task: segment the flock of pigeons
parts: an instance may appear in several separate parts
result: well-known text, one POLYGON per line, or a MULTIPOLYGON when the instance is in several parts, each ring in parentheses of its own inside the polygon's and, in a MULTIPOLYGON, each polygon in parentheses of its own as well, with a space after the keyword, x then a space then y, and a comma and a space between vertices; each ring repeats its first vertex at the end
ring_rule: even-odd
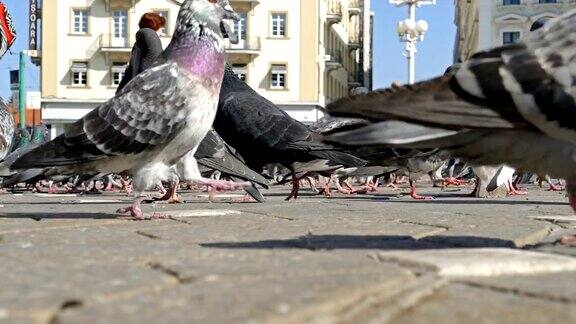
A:
MULTIPOLYGON (((301 180, 313 174, 338 179, 337 186, 344 191, 352 189, 345 180, 350 177, 377 177, 407 169, 414 199, 426 199, 416 193, 414 182, 423 174, 436 175, 443 165, 449 172, 445 184, 460 184, 455 168, 462 165, 458 158, 474 166, 506 164, 523 171, 565 179, 571 206, 576 209, 576 127, 570 120, 576 117, 576 10, 548 22, 518 43, 478 53, 469 60, 453 67, 443 76, 413 85, 399 86, 373 92, 362 91, 327 106, 330 115, 311 128, 293 119, 238 78, 226 63, 224 37, 234 38, 225 20, 239 18, 227 0, 186 0, 182 5, 172 41, 150 68, 135 77, 111 99, 68 127, 63 134, 46 143, 36 142, 8 155, 0 166, 0 176, 4 178, 3 185, 73 176, 86 180, 108 177, 108 183, 115 183, 114 174, 131 176, 136 198, 133 205, 118 211, 139 219, 159 218, 158 214, 146 215, 141 211, 142 193, 167 183, 171 186, 159 200, 178 202, 176 191, 181 181, 210 188, 214 191, 243 189, 258 202, 265 199, 256 187, 268 188, 269 181, 262 171, 268 165, 280 165, 289 171, 284 180, 292 182, 292 191, 288 199, 298 197, 301 180), (202 176, 214 171, 231 180, 218 180, 202 176)), ((0 142, 0 151, 12 144, 0 142)), ((10 125, 0 124, 0 133, 10 125)), ((503 175, 508 172, 502 167, 499 172, 503 175)), ((329 194, 329 182, 324 191, 329 194)))

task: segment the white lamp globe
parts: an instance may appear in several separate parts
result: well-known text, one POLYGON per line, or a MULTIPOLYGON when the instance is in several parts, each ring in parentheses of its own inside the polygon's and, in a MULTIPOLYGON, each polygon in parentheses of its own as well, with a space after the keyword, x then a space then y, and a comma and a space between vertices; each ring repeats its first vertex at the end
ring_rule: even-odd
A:
POLYGON ((429 24, 424 20, 419 20, 416 24, 416 30, 421 34, 425 33, 429 28, 429 24))
POLYGON ((404 22, 405 27, 407 32, 414 32, 416 28, 416 24, 417 25, 415 21, 410 19, 405 19, 404 22))
POLYGON ((399 35, 403 35, 406 31, 406 27, 405 26, 404 21, 399 21, 396 28, 397 32, 399 35))

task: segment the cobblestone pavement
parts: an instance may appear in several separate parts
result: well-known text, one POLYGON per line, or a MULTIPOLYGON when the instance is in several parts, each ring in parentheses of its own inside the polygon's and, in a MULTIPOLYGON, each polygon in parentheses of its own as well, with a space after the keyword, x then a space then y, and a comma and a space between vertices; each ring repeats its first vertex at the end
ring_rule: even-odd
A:
POLYGON ((170 214, 170 219, 139 222, 116 218, 113 211, 127 204, 130 198, 119 194, 90 195, 0 195, 0 224, 0 322, 19 323, 325 323, 339 322, 450 323, 576 323, 576 246, 562 246, 556 242, 563 234, 576 233, 576 218, 567 205, 565 195, 530 188, 530 196, 501 199, 474 199, 463 196, 471 190, 452 191, 424 188, 421 193, 438 195, 436 200, 417 202, 389 190, 377 195, 335 196, 331 198, 304 196, 294 202, 283 202, 289 188, 277 188, 266 193, 268 200, 266 204, 221 202, 210 204, 199 194, 185 194, 186 205, 149 205, 144 208, 170 214))

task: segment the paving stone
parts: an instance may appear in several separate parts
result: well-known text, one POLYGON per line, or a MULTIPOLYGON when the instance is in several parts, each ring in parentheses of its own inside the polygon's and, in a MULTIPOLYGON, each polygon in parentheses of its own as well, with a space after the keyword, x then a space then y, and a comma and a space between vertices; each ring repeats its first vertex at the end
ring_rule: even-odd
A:
MULTIPOLYGON (((470 292, 462 300, 464 308, 474 305, 472 296, 479 300, 518 291, 541 295, 534 304, 521 300, 513 303, 514 309, 542 304, 545 310, 557 311, 559 323, 569 315, 568 290, 575 285, 567 273, 550 272, 574 267, 572 254, 573 248, 536 243, 532 248, 548 252, 544 254, 498 249, 486 250, 481 247, 529 246, 544 239, 550 231, 572 222, 556 223, 550 217, 572 216, 564 196, 538 191, 529 197, 498 200, 471 199, 458 196, 466 192, 450 193, 427 187, 422 190, 439 196, 434 202, 415 202, 390 191, 371 196, 345 196, 336 194, 333 198, 303 196, 295 202, 283 202, 288 188, 267 191, 267 204, 210 203, 195 194, 183 194, 184 205, 144 205, 144 210, 172 214, 172 219, 140 222, 116 218, 115 210, 130 203, 131 198, 120 194, 70 197, 0 195, 0 204, 5 205, 0 214, 0 274, 0 321, 17 322, 101 323, 182 322, 281 322, 285 319, 316 319, 315 314, 329 314, 317 320, 333 321, 341 314, 354 314, 350 319, 371 319, 382 308, 403 306, 393 297, 412 286, 417 297, 424 293, 417 288, 423 276, 434 275, 435 268, 457 282, 452 286, 463 285, 470 292), (539 275, 498 277, 451 277, 458 274, 506 275, 526 272, 539 275), (372 303, 376 308, 366 309, 356 304, 372 303), (393 255, 395 262, 385 262, 388 255, 393 255)), ((414 304, 415 309, 437 297, 433 295, 414 304)))
POLYGON ((569 271, 576 271, 576 259, 564 256, 547 254, 538 252, 508 249, 498 249, 485 248, 481 249, 460 249, 425 251, 383 252, 378 254, 381 261, 397 262, 404 264, 424 267, 438 272, 440 276, 455 277, 480 276, 497 276, 518 274, 523 275, 569 271))
POLYGON ((453 284, 438 291, 434 295, 429 297, 396 318, 391 322, 400 324, 437 323, 524 323, 528 324, 555 323, 576 323, 576 305, 560 303, 544 299, 528 297, 512 293, 508 293, 458 284, 453 284))
POLYGON ((576 308, 576 272, 560 272, 562 273, 545 274, 525 276, 504 276, 488 278, 475 278, 465 279, 465 283, 471 283, 481 288, 483 287, 494 290, 513 293, 514 294, 543 299, 568 304, 573 304, 576 308))

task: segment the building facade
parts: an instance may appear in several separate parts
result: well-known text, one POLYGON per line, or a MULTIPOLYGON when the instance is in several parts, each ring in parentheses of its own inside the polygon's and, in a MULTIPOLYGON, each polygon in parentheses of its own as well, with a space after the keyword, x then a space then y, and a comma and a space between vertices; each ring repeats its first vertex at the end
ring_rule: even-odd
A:
MULTIPOLYGON (((313 123, 322 117, 322 108, 331 101, 347 95, 351 88, 362 86, 370 88, 372 76, 371 13, 369 0, 232 0, 231 3, 242 19, 233 25, 239 36, 239 44, 227 44, 228 59, 236 74, 262 95, 272 101, 295 118, 306 123, 313 123)), ((160 36, 165 47, 169 43, 174 29, 181 0, 69 0, 65 1, 43 1, 41 47, 35 60, 41 63, 42 118, 51 127, 53 137, 61 132, 65 124, 76 120, 113 96, 129 59, 140 17, 149 10, 163 15, 169 23, 160 36)))
POLYGON ((455 61, 467 59, 476 51, 515 42, 528 32, 535 21, 543 17, 555 17, 567 11, 576 7, 576 0, 571 0, 455 0, 456 12, 455 22, 458 28, 454 54, 455 61))

